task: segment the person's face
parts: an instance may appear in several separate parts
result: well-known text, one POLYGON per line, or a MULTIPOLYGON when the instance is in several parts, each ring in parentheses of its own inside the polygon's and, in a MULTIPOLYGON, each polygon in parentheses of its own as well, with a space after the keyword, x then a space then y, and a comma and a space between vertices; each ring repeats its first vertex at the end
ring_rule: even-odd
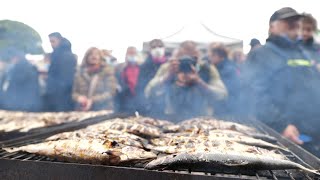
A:
POLYGON ((129 48, 127 51, 126 57, 127 55, 127 57, 132 56, 136 56, 137 54, 137 52, 135 48, 129 48))
POLYGON ((90 65, 96 65, 101 63, 101 55, 99 50, 93 50, 89 56, 88 57, 87 63, 90 65))
POLYGON ((217 64, 221 62, 222 60, 223 62, 223 58, 222 58, 217 54, 213 52, 209 52, 209 59, 211 64, 217 64))
POLYGON ((300 19, 296 17, 292 17, 294 18, 289 18, 282 20, 280 20, 277 24, 277 28, 276 28, 279 32, 280 34, 287 35, 290 39, 294 40, 298 37, 299 33, 299 28, 300 30, 301 24, 300 19))
POLYGON ((155 41, 151 44, 150 45, 151 50, 157 48, 164 48, 164 44, 160 41, 155 41))
POLYGON ((312 24, 304 23, 302 26, 302 36, 304 41, 306 41, 312 38, 313 38, 313 37, 315 33, 315 32, 314 28, 312 24))
POLYGON ((269 35, 273 34, 274 35, 279 35, 278 25, 278 21, 276 21, 271 23, 270 22, 269 29, 269 35))
POLYGON ((60 42, 60 39, 56 37, 49 37, 50 42, 53 49, 55 49, 59 46, 60 42))
POLYGON ((151 56, 155 58, 160 58, 164 56, 165 56, 165 51, 164 44, 160 41, 156 41, 150 44, 150 46, 151 49, 150 50, 151 56))

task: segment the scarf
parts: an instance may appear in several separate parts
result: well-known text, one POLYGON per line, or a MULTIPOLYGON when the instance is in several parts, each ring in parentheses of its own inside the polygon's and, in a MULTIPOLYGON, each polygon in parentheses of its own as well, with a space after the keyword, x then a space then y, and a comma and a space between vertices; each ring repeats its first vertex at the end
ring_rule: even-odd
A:
POLYGON ((165 63, 167 59, 166 58, 165 56, 161 57, 151 57, 153 62, 156 64, 161 64, 165 63))
POLYGON ((129 88, 130 92, 132 95, 136 95, 136 91, 135 90, 137 85, 140 72, 140 69, 138 65, 128 65, 124 70, 121 75, 123 80, 127 83, 127 85, 129 88))
POLYGON ((97 65, 89 65, 87 68, 87 72, 90 74, 94 74, 100 72, 102 68, 100 67, 103 67, 99 64, 95 64, 97 65))

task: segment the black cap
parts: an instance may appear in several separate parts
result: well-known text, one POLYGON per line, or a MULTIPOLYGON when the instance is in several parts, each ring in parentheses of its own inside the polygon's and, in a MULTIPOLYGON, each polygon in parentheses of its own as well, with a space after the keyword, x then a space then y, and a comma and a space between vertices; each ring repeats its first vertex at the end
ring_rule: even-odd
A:
POLYGON ((260 41, 258 39, 254 38, 252 40, 251 38, 250 45, 250 46, 254 46, 259 44, 260 45, 261 45, 260 41))
POLYGON ((270 18, 269 24, 270 23, 271 23, 275 21, 289 18, 294 17, 295 17, 299 18, 303 16, 297 12, 297 11, 292 8, 288 7, 285 7, 280 9, 275 12, 274 13, 270 18))

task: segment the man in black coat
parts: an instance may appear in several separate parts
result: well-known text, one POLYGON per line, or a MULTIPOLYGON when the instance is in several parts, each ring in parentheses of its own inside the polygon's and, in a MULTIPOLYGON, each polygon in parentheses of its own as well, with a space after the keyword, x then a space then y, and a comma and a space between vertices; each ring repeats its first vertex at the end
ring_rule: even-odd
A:
MULTIPOLYGON (((311 137, 314 142, 319 142, 320 135, 318 128, 320 124, 318 117, 320 117, 320 112, 318 108, 320 105, 320 77, 318 72, 312 64, 312 61, 301 46, 297 38, 300 26, 299 22, 301 15, 291 8, 282 8, 274 13, 270 19, 270 35, 265 45, 253 51, 247 60, 248 64, 246 72, 250 77, 247 85, 251 87, 247 101, 253 100, 252 112, 260 119, 275 129, 283 133, 283 135, 298 144, 303 144, 303 138, 301 138, 300 133, 311 137)), ((317 153, 311 149, 308 149, 314 153, 317 153)))
POLYGON ((63 111, 69 111, 73 110, 73 102, 71 96, 74 77, 76 69, 77 61, 75 56, 71 50, 71 43, 67 39, 62 37, 60 33, 53 33, 49 35, 49 36, 52 47, 54 51, 52 53, 50 58, 51 64, 48 72, 48 76, 46 92, 46 96, 47 110, 56 112, 63 111))
POLYGON ((3 103, 4 109, 8 110, 19 111, 29 111, 36 112, 41 110, 41 102, 39 85, 38 80, 38 73, 36 68, 25 59, 25 54, 22 52, 13 48, 9 48, 7 51, 7 57, 10 61, 10 64, 5 75, 4 81, 2 85, 3 95, 3 103))

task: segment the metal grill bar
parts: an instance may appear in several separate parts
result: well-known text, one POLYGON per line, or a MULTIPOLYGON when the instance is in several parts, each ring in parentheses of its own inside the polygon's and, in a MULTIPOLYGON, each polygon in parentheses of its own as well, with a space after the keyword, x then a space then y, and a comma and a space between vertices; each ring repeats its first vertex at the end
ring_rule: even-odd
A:
POLYGON ((274 180, 278 180, 278 179, 274 173, 274 172, 270 170, 271 171, 269 171, 272 176, 272 177, 274 180))
POLYGON ((30 154, 30 156, 26 158, 22 159, 22 161, 29 160, 30 160, 35 157, 37 156, 34 154, 30 154))
POLYGON ((10 158, 13 159, 21 159, 21 158, 26 156, 28 155, 21 153, 23 154, 10 158))
POLYGON ((309 175, 304 173, 304 175, 308 180, 312 180, 312 179, 309 175))
POLYGON ((13 156, 17 154, 19 154, 19 152, 11 152, 13 153, 8 153, 1 157, 3 158, 7 158, 11 156, 13 156))
POLYGON ((289 176, 291 180, 295 180, 292 175, 292 173, 287 170, 284 170, 288 175, 289 176))

